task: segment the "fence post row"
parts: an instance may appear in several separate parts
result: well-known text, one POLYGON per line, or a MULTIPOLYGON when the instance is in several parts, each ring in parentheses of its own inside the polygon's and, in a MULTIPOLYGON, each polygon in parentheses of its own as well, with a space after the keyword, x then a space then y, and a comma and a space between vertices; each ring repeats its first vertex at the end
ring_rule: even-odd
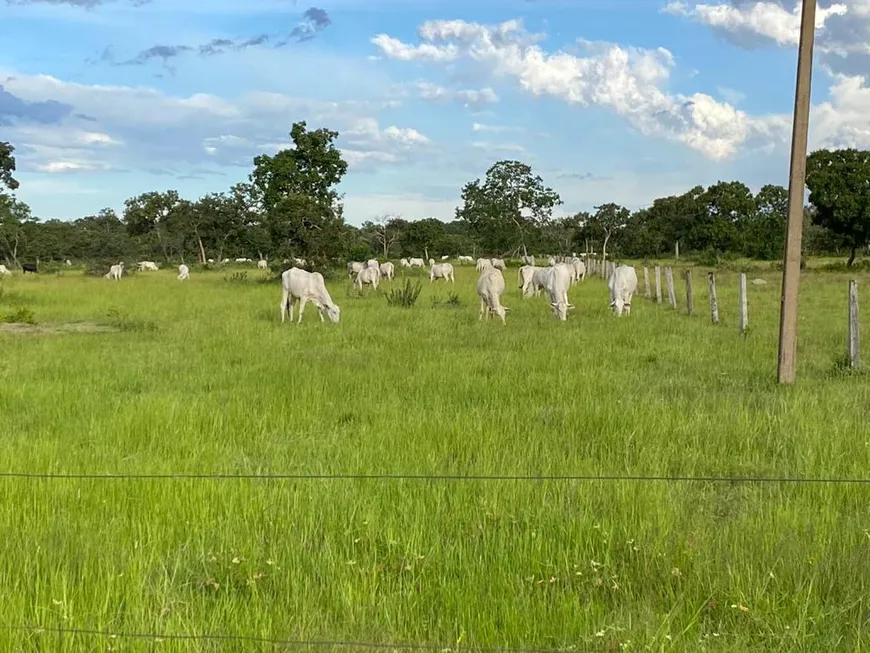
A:
POLYGON ((685 273, 686 293, 687 313, 689 316, 693 315, 694 309, 694 301, 691 270, 686 270, 685 273))
POLYGON ((667 266, 665 269, 665 274, 667 286, 668 294, 668 299, 669 303, 672 308, 676 309, 676 298, 674 285, 673 272, 671 267, 667 266))
POLYGON ((656 299, 657 303, 661 304, 662 302, 661 273, 661 269, 660 266, 655 266, 654 270, 655 278, 655 289, 656 299))
POLYGON ((649 299, 651 296, 649 270, 647 266, 644 266, 644 274, 645 292, 644 296, 649 299))
POLYGON ((849 285, 849 315, 847 343, 849 357, 851 369, 858 370, 860 363, 860 337, 857 280, 850 280, 849 285))
POLYGON ((708 275, 708 281, 711 317, 714 325, 719 324, 719 320, 718 301, 716 291, 715 276, 713 272, 709 272, 708 275))

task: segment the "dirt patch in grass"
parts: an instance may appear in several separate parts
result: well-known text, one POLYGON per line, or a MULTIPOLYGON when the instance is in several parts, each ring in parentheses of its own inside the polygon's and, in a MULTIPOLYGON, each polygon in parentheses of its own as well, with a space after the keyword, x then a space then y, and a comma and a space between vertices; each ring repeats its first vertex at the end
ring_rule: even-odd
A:
POLYGON ((26 335, 37 334, 93 333, 116 332, 120 330, 114 327, 90 322, 77 322, 73 323, 42 324, 10 323, 0 323, 0 334, 26 335))

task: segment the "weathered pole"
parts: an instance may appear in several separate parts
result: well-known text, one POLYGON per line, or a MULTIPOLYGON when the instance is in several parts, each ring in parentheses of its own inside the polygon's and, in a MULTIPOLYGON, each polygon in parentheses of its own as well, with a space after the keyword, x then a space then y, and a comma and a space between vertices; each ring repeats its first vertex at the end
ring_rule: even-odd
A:
POLYGON ((782 283, 778 365, 778 383, 789 384, 794 382, 796 374, 797 330, 800 270, 807 149, 811 88, 813 47, 815 28, 816 0, 802 0, 802 9, 796 81, 788 197, 788 209, 782 283))

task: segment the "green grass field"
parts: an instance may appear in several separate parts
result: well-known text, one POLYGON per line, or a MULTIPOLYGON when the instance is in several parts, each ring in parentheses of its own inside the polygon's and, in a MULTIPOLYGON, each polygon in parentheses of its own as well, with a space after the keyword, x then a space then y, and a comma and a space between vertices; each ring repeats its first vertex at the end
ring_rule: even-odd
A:
MULTIPOLYGON (((521 299, 513 266, 506 274, 508 321, 478 322, 474 269, 457 267, 458 307, 445 304, 449 288, 427 282, 415 308, 389 307, 380 292, 357 296, 340 277, 328 285, 343 314, 340 325, 321 324, 311 305, 301 326, 279 323, 280 286, 252 270, 246 283, 227 282, 224 273, 192 271, 190 282, 179 283, 171 270, 136 275, 116 283, 75 273, 16 276, 3 282, 0 317, 29 307, 42 332, 0 331, 0 471, 43 473, 318 473, 506 475, 678 475, 870 477, 870 384, 867 377, 843 372, 848 275, 807 273, 802 282, 798 384, 788 389, 775 386, 779 287, 777 273, 758 273, 769 285, 749 288, 750 336, 742 340, 737 330, 737 274, 718 274, 722 325, 710 324, 704 270, 695 270, 696 316, 685 316, 682 283, 678 283, 679 312, 643 299, 641 291, 627 319, 611 316, 604 281, 590 278, 569 293, 576 308, 566 324, 554 320, 544 298, 521 299), (55 325, 73 322, 106 325, 107 331, 58 332, 55 325)), ((457 649, 500 646, 585 650, 786 651, 864 650, 870 643, 870 487, 862 485, 530 480, 45 480, 2 478, 0 482, 0 624, 136 633, 223 634, 283 639, 441 645, 457 649)), ((132 639, 0 630, 0 651, 273 651, 280 647, 250 642, 132 639)))

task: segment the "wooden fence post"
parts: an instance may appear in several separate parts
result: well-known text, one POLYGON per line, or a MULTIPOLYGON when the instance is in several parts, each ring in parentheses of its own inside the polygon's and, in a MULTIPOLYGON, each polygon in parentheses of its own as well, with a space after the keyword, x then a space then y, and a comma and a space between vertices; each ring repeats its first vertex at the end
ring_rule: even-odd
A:
POLYGON ((858 370, 860 363, 860 337, 857 280, 850 280, 849 285, 849 313, 848 336, 848 356, 850 361, 851 369, 858 370))
POLYGON ((657 303, 661 304, 662 302, 661 273, 661 269, 660 266, 655 266, 654 270, 655 278, 655 289, 656 299, 657 303))
POLYGON ((748 316, 746 274, 741 272, 739 282, 739 306, 740 318, 739 322, 741 335, 745 337, 748 329, 748 316))
POLYGON ((650 279, 648 266, 644 266, 645 298, 651 298, 650 279))
POLYGON ((676 309, 676 299, 673 275, 672 267, 668 266, 665 269, 665 274, 667 286, 668 294, 668 299, 669 303, 672 308, 676 309))
POLYGON ((711 317, 713 324, 719 324, 719 320, 718 301, 716 291, 715 275, 711 271, 708 275, 709 297, 710 301, 711 317))
POLYGON ((689 316, 693 315, 694 309, 694 302, 692 280, 691 270, 685 270, 686 295, 687 309, 687 313, 689 316))

